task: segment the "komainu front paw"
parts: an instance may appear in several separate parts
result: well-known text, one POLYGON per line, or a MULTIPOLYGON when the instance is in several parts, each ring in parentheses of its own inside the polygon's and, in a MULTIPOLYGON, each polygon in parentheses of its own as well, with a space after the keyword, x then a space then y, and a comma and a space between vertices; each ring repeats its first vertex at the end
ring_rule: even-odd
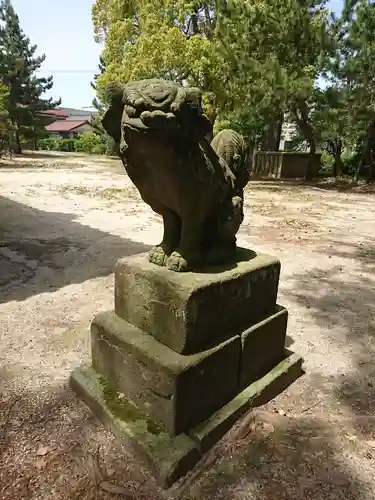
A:
POLYGON ((160 246, 156 246, 150 250, 149 253, 149 261, 154 264, 160 266, 165 266, 167 262, 168 258, 168 256, 165 252, 163 248, 160 246))
POLYGON ((179 272, 185 272, 191 270, 191 268, 188 263, 187 261, 179 252, 175 251, 168 258, 166 264, 167 268, 174 271, 179 272))

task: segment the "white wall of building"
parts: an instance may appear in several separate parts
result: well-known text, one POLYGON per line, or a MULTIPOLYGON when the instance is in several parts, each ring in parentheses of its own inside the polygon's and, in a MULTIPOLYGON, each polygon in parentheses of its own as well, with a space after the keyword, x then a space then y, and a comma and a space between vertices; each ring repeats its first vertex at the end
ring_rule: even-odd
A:
POLYGON ((85 132, 94 131, 94 128, 89 124, 84 124, 74 129, 74 133, 77 134, 81 134, 85 132))

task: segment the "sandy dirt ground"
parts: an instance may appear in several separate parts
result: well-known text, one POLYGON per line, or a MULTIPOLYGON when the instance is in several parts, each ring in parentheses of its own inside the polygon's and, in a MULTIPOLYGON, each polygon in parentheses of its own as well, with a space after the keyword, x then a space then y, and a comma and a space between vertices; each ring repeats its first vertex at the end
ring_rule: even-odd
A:
POLYGON ((161 238, 161 221, 140 199, 118 160, 62 154, 48 155, 39 154, 0 164, 0 500, 42 499, 69 499, 150 498, 288 500, 375 499, 375 245, 374 240, 375 194, 354 190, 336 190, 329 184, 307 186, 299 183, 253 182, 247 187, 245 220, 239 235, 239 244, 278 256, 282 263, 279 303, 289 308, 288 347, 304 356, 306 374, 282 394, 261 409, 249 414, 207 455, 193 473, 169 492, 162 492, 122 445, 112 437, 70 391, 67 383, 70 370, 89 358, 89 324, 95 314, 113 307, 113 269, 117 258, 143 251, 161 238), (98 463, 108 482, 97 487, 98 463))

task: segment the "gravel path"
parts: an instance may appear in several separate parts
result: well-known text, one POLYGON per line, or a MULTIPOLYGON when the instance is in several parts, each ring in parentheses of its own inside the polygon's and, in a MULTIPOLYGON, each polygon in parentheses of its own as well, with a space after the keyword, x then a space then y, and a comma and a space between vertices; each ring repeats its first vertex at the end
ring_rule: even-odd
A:
POLYGON ((0 165, 0 499, 101 499, 122 497, 97 489, 93 476, 93 457, 99 445, 101 466, 112 482, 121 484, 131 498, 242 499, 271 500, 312 498, 316 500, 345 499, 375 500, 375 337, 375 291, 374 194, 348 191, 339 192, 324 186, 292 185, 288 183, 252 182, 247 189, 245 220, 240 232, 239 243, 278 256, 282 263, 279 302, 289 309, 288 342, 292 350, 304 355, 306 375, 263 409, 244 419, 205 459, 195 473, 172 491, 162 494, 143 469, 135 465, 132 458, 75 398, 66 385, 70 371, 89 355, 88 328, 94 314, 113 307, 113 267, 118 257, 144 251, 161 238, 161 221, 141 200, 117 160, 76 155, 47 155, 39 154, 0 165))

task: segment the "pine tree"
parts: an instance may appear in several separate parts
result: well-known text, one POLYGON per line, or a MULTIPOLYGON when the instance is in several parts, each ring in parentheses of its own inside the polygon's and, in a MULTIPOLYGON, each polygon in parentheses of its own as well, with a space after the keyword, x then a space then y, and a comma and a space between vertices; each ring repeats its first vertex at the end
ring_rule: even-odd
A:
POLYGON ((337 58, 337 64, 334 72, 339 86, 343 89, 346 95, 346 108, 344 112, 347 116, 347 134, 350 138, 354 149, 358 151, 358 162, 354 180, 358 181, 366 166, 368 167, 367 180, 375 180, 375 34, 375 4, 367 0, 345 0, 343 13, 338 22, 338 35, 340 52, 337 58))
POLYGON ((0 156, 5 150, 9 149, 9 144, 12 128, 7 109, 7 105, 9 97, 9 90, 5 85, 0 82, 0 156))
MULTIPOLYGON (((106 69, 106 64, 103 55, 101 55, 99 59, 99 66, 98 64, 99 73, 95 74, 94 77, 94 82, 91 82, 91 87, 97 92, 98 92, 98 88, 97 83, 101 76, 105 73, 106 69)), ((99 113, 101 116, 104 112, 104 108, 103 104, 98 98, 94 98, 92 102, 93 105, 99 113)))
POLYGON ((44 62, 45 56, 36 56, 37 46, 32 44, 21 28, 19 18, 12 5, 10 0, 2 0, 0 4, 0 20, 2 24, 0 28, 0 80, 9 90, 9 97, 7 101, 7 109, 10 119, 15 131, 15 149, 17 153, 21 153, 21 139, 31 139, 35 141, 38 135, 45 129, 45 125, 49 123, 43 112, 48 109, 52 109, 62 102, 51 99, 43 99, 42 95, 54 85, 52 76, 45 78, 36 76, 36 72, 44 62))
MULTIPOLYGON (((91 125, 101 132, 101 139, 105 147, 105 153, 108 155, 117 155, 117 149, 116 145, 114 141, 107 133, 104 129, 101 122, 106 108, 103 102, 97 98, 94 98, 92 102, 93 105, 97 111, 97 114, 91 116, 90 121, 91 125)), ((104 59, 102 55, 100 55, 98 67, 99 71, 100 72, 94 75, 94 80, 91 84, 91 87, 98 93, 98 88, 97 83, 101 76, 105 73, 106 69, 106 64, 104 59)))

